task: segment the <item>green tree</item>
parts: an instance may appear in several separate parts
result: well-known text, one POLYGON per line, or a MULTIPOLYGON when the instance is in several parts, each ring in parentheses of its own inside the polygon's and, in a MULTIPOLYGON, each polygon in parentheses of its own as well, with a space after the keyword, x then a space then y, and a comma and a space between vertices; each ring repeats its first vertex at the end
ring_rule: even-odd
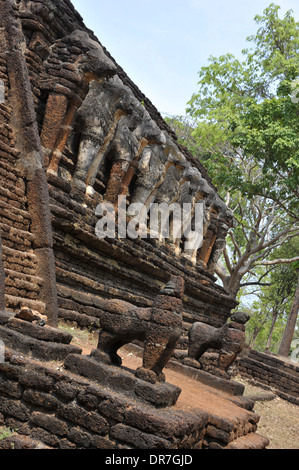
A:
MULTIPOLYGON (((299 228, 281 206, 273 199, 255 194, 250 196, 243 193, 242 189, 222 185, 219 192, 230 206, 235 218, 235 227, 229 230, 226 246, 223 252, 223 257, 216 266, 215 271, 221 280, 225 288, 230 292, 233 297, 238 297, 239 291, 244 292, 244 287, 251 286, 263 286, 264 279, 267 274, 267 267, 282 263, 287 264, 299 260, 298 251, 290 251, 282 256, 278 253, 277 248, 299 234, 299 228), (277 258, 271 256, 274 250, 277 254, 277 258)), ((201 152, 193 136, 192 125, 188 120, 176 117, 167 120, 178 135, 180 143, 185 144, 194 155, 201 152)), ((263 178, 262 170, 253 157, 244 158, 240 153, 233 155, 233 163, 242 176, 243 180, 250 180, 252 184, 263 178)), ((215 155, 209 158, 216 167, 215 155)))
MULTIPOLYGON (((279 6, 272 4, 260 15, 256 15, 257 33, 247 39, 249 47, 242 51, 243 60, 238 60, 231 53, 220 57, 210 57, 208 66, 202 68, 199 73, 198 92, 194 94, 188 104, 187 117, 174 117, 167 120, 177 133, 180 142, 186 145, 192 153, 200 159, 207 169, 220 194, 232 208, 237 224, 229 233, 222 261, 216 268, 216 272, 231 295, 238 298, 252 286, 266 287, 269 273, 274 267, 291 264, 299 259, 298 252, 281 255, 276 249, 298 235, 299 139, 299 64, 298 60, 299 38, 298 24, 289 10, 283 18, 279 18, 279 6)), ((259 302, 261 322, 265 324, 264 333, 266 344, 270 344, 277 321, 286 316, 281 313, 281 302, 284 290, 278 289, 279 296, 271 307, 266 298, 266 292, 262 292, 264 302, 259 302)), ((298 296, 295 296, 286 343, 287 348, 298 310, 298 296)), ((254 337, 261 326, 256 325, 253 332, 254 337)), ((275 285, 272 277, 269 284, 275 285)))
POLYGON ((287 323, 287 319, 290 311, 297 283, 297 275, 295 269, 289 265, 277 265, 270 273, 267 280, 268 280, 269 285, 261 289, 261 293, 259 301, 254 307, 264 309, 268 312, 268 319, 265 340, 264 348, 267 350, 271 350, 271 343, 274 338, 274 345, 278 345, 281 340, 287 323))
POLYGON ((253 47, 242 51, 244 60, 240 61, 230 54, 219 57, 209 57, 210 64, 202 68, 199 74, 199 91, 191 97, 187 111, 195 123, 195 127, 192 136, 201 152, 201 159, 218 187, 237 188, 249 197, 257 194, 271 199, 281 206, 294 219, 298 219, 297 207, 299 166, 298 150, 299 136, 299 108, 295 85, 299 75, 298 53, 299 45, 299 30, 291 11, 287 12, 282 20, 278 17, 279 7, 272 4, 264 11, 264 16, 256 16, 255 20, 259 27, 256 34, 246 39, 253 47), (249 172, 245 178, 235 158, 237 154, 241 158, 254 160, 254 167, 258 165, 262 173, 262 177, 253 181, 249 172))

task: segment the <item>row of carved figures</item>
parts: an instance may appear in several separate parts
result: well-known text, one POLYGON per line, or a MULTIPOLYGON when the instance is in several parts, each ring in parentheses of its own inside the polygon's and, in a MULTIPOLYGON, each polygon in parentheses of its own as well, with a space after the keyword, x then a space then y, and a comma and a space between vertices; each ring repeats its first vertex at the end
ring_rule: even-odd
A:
MULTIPOLYGON (((152 118, 142 102, 137 99, 130 88, 124 84, 117 74, 116 66, 104 52, 100 44, 94 41, 84 31, 77 31, 53 44, 45 63, 45 76, 41 81, 43 90, 47 91, 48 97, 41 132, 41 141, 43 148, 47 172, 58 176, 63 151, 73 135, 80 136, 77 160, 72 181, 73 190, 83 192, 89 199, 94 196, 94 186, 98 173, 104 166, 108 154, 112 162, 104 199, 116 205, 119 196, 127 195, 130 187, 130 203, 142 203, 145 211, 149 213, 152 203, 180 204, 190 203, 194 214, 196 203, 201 202, 203 206, 203 245, 192 250, 185 250, 183 254, 195 264, 199 260, 212 271, 222 252, 227 232, 233 221, 233 216, 216 192, 208 183, 197 168, 189 161, 166 131, 161 129, 152 118), (51 80, 51 74, 56 73, 58 69, 64 85, 60 86, 59 77, 55 76, 55 81, 51 80), (66 88, 67 77, 71 85, 66 88)), ((182 250, 181 238, 174 237, 172 246, 177 254, 182 250)))

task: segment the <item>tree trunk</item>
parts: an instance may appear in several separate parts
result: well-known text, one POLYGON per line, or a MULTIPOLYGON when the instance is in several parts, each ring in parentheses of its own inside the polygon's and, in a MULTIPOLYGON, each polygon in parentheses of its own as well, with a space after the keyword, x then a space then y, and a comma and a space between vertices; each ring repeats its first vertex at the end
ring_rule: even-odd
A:
POLYGON ((298 281, 296 290, 293 303, 290 312, 287 323, 282 340, 278 353, 283 356, 288 357, 290 350, 291 344, 295 330, 298 313, 299 305, 299 273, 298 275, 298 281))
POLYGON ((271 342, 274 329, 278 314, 277 310, 276 312, 275 310, 272 316, 272 322, 269 334, 266 345, 265 350, 266 351, 268 351, 270 347, 271 342))
POLYGON ((242 277, 239 273, 237 275, 233 273, 227 280, 227 281, 224 286, 224 287, 230 294, 233 299, 236 299, 238 293, 240 289, 240 285, 242 277))
POLYGON ((260 327, 255 327, 253 332, 252 337, 250 341, 249 345, 253 350, 254 348, 255 342, 259 333, 261 330, 262 326, 258 326, 260 327))

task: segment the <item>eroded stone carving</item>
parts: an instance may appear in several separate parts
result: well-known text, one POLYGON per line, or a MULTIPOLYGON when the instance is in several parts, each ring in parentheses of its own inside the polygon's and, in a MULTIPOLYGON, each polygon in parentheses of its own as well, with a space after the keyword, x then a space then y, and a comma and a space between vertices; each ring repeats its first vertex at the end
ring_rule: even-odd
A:
POLYGON ((193 365, 198 368, 198 362, 205 352, 209 349, 213 349, 220 350, 218 358, 218 365, 219 369, 226 371, 233 363, 243 348, 245 343, 245 325, 250 317, 246 312, 237 312, 231 316, 231 322, 225 324, 220 328, 216 328, 210 325, 201 322, 197 322, 192 325, 188 334, 189 339, 188 356, 184 361, 187 365, 193 365))
MULTIPOLYGON (((140 203, 144 205, 144 211, 148 214, 152 203, 165 203, 170 204, 176 200, 179 196, 180 188, 184 181, 188 181, 190 169, 190 164, 188 167, 186 158, 178 150, 165 133, 163 133, 164 139, 162 138, 160 144, 153 144, 145 148, 141 157, 137 170, 137 177, 134 190, 132 197, 132 204, 140 203)), ((140 220, 144 221, 144 212, 140 214, 140 220)))
POLYGON ((131 101, 124 87, 120 86, 119 81, 116 77, 101 84, 93 80, 90 84, 89 91, 86 98, 78 111, 77 116, 76 129, 81 135, 78 158, 73 180, 73 183, 75 187, 85 192, 87 187, 92 192, 93 182, 97 172, 101 164, 106 150, 114 137, 117 125, 122 116, 133 113, 133 109, 131 101))
MULTIPOLYGON (((41 137, 48 172, 57 174, 62 154, 72 135, 79 136, 78 156, 72 181, 72 196, 81 199, 85 194, 87 204, 92 203, 95 191, 94 187, 99 170, 104 169, 105 189, 104 200, 117 206, 118 196, 129 196, 131 209, 137 203, 143 206, 137 218, 143 233, 149 233, 149 227, 144 225, 147 220, 152 204, 191 204, 192 215, 191 228, 194 234, 195 221, 194 216, 195 203, 202 202, 203 229, 194 242, 194 249, 187 249, 183 242, 183 221, 172 229, 171 223, 167 244, 175 253, 183 256, 195 264, 199 261, 212 272, 223 250, 229 225, 225 205, 197 168, 189 161, 166 131, 162 131, 143 105, 115 73, 115 66, 105 55, 100 45, 91 40, 87 34, 76 30, 73 34, 56 42, 51 48, 50 54, 44 63, 48 75, 43 81, 43 89, 49 93, 41 137), (59 77, 58 83, 53 77, 59 77)), ((162 223, 157 228, 157 239, 163 244, 165 240, 162 223)), ((134 217, 134 213, 128 213, 128 217, 134 217)), ((175 217, 173 211, 169 217, 175 217)))
POLYGON ((184 291, 184 280, 180 277, 173 276, 156 298, 151 308, 141 308, 120 300, 105 300, 105 311, 101 317, 101 329, 99 335, 98 348, 92 351, 92 357, 111 365, 121 365, 121 359, 117 353, 118 349, 134 340, 144 341, 143 365, 136 372, 136 376, 153 383, 157 381, 165 381, 163 370, 170 358, 181 334, 182 322, 182 298, 184 291))
POLYGON ((116 66, 105 54, 100 44, 92 40, 86 32, 77 30, 68 36, 55 42, 50 49, 50 53, 44 64, 46 72, 41 82, 41 88, 49 93, 41 136, 41 142, 44 149, 45 163, 50 173, 57 174, 62 152, 70 135, 76 111, 81 104, 88 90, 87 86, 91 80, 103 80, 112 76, 116 73, 116 66))
POLYGON ((124 117, 119 123, 110 151, 113 156, 113 162, 107 187, 106 195, 106 199, 115 204, 119 195, 125 195, 135 173, 144 148, 150 143, 160 144, 163 140, 163 134, 154 121, 150 117, 148 113, 142 105, 134 98, 135 106, 134 113, 128 117, 124 117))
POLYGON ((78 160, 74 176, 74 186, 90 195, 93 195, 93 187, 97 173, 108 151, 112 159, 112 167, 109 181, 107 186, 106 199, 112 202, 116 202, 118 195, 124 194, 134 174, 143 150, 148 143, 159 143, 165 139, 156 123, 152 120, 142 104, 137 100, 130 89, 124 85, 118 77, 113 78, 101 84, 94 82, 90 84, 89 92, 78 112, 77 129, 81 135, 78 160))

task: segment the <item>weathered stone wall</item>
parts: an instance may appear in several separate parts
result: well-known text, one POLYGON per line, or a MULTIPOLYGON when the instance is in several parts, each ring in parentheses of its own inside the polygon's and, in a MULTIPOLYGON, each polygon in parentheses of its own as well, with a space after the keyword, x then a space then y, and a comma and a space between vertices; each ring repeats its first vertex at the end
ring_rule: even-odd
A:
POLYGON ((0 179, 1 228, 6 279, 6 307, 16 309, 21 305, 30 305, 41 312, 45 312, 54 326, 58 316, 78 322, 82 326, 98 326, 101 313, 99 298, 119 298, 144 307, 151 305, 162 284, 168 281, 171 274, 184 276, 186 286, 184 304, 184 336, 180 347, 186 347, 187 331, 194 321, 203 321, 218 327, 224 324, 236 304, 214 280, 213 267, 219 256, 231 218, 200 162, 196 160, 176 141, 176 137, 155 108, 130 79, 85 25, 69 1, 6 0, 1 3, 2 13, 0 78, 5 82, 6 100, 0 105, 1 119, 0 179), (115 202, 119 194, 127 196, 129 202, 190 202, 201 201, 204 207, 204 243, 196 253, 190 253, 182 249, 182 243, 173 241, 169 243, 147 239, 98 239, 95 233, 97 203, 104 201, 115 202), (44 165, 47 172, 48 188, 45 182, 44 165), (48 225, 51 216, 52 228, 48 225))
POLYGON ((3 138, 1 159, 2 173, 2 212, 5 208, 1 222, 6 274, 6 303, 9 308, 16 308, 27 304, 41 311, 46 310, 51 324, 57 322, 57 297, 55 281, 53 246, 48 193, 43 165, 43 158, 37 126, 33 100, 24 53, 25 43, 20 22, 18 21, 17 4, 9 0, 0 3, 2 80, 5 90, 5 100, 1 105, 2 116, 1 125, 3 138))
POLYGON ((1 217, 0 222, 3 247, 2 254, 6 279, 6 304, 8 308, 15 308, 21 305, 31 305, 42 311, 45 311, 44 305, 38 301, 42 281, 37 275, 37 259, 33 249, 34 236, 31 231, 31 218, 28 208, 27 185, 22 172, 16 166, 21 152, 16 147, 16 130, 13 126, 12 104, 8 98, 10 91, 10 85, 8 80, 6 59, 2 55, 1 60, 0 77, 4 82, 6 90, 6 101, 0 105, 1 122, 0 127, 1 136, 0 145, 0 203, 1 217))
POLYGON ((237 365, 238 372, 243 376, 247 378, 251 378, 262 384, 272 388, 278 396, 295 404, 299 404, 299 366, 289 360, 284 360, 280 355, 279 357, 274 354, 268 354, 252 350, 251 349, 248 355, 240 358, 237 365))

